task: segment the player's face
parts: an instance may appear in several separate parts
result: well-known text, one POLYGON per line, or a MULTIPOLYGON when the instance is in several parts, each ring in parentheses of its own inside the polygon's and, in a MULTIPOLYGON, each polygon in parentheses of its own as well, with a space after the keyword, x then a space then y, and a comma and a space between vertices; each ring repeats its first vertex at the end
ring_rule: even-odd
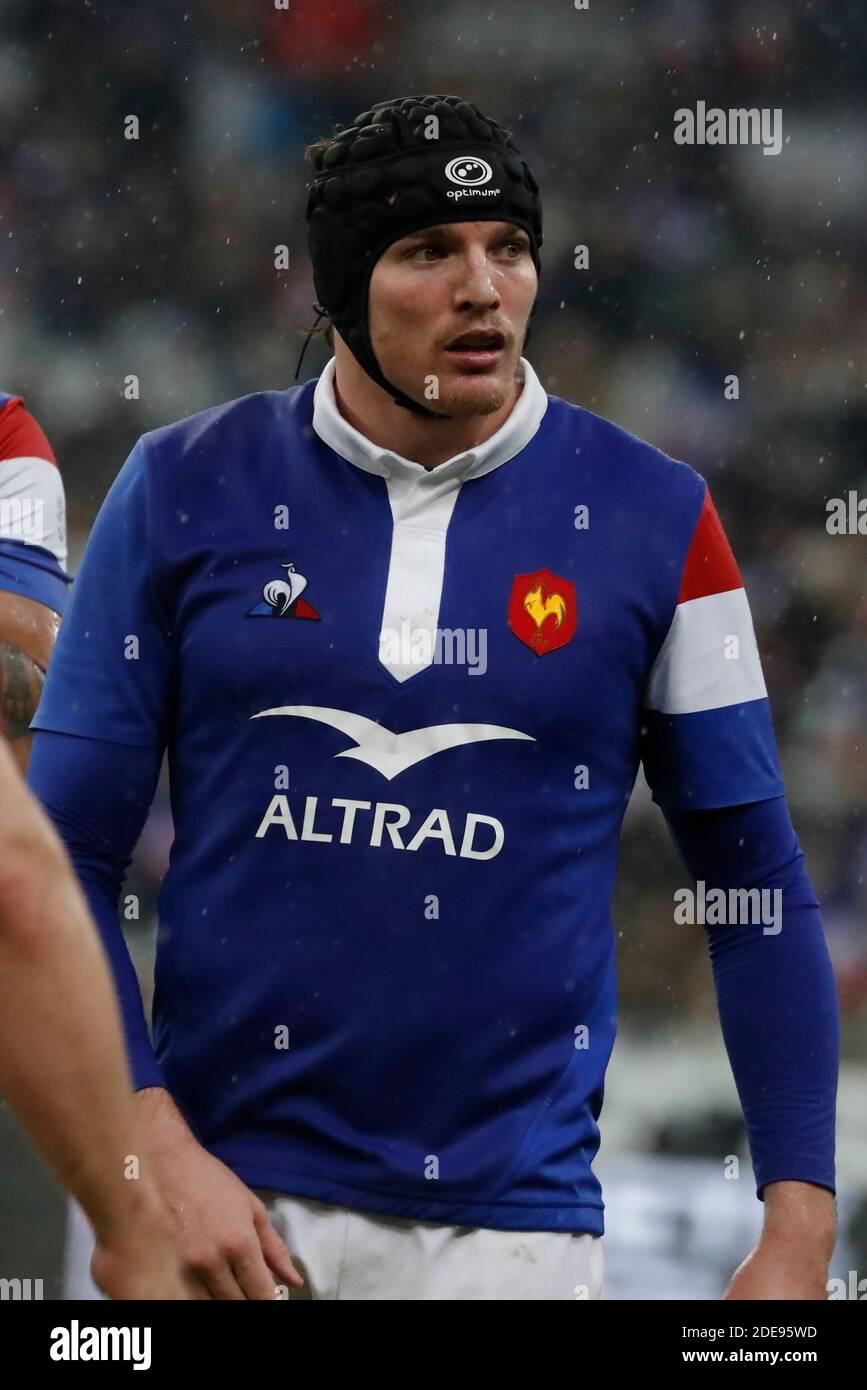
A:
POLYGON ((415 233, 392 244, 377 262, 371 280, 369 300, 371 345, 386 378, 418 402, 451 415, 487 414, 501 408, 514 391, 515 374, 538 284, 527 232, 508 222, 480 222, 446 224, 415 233), (471 335, 495 335, 488 347, 460 347, 455 340, 471 335))

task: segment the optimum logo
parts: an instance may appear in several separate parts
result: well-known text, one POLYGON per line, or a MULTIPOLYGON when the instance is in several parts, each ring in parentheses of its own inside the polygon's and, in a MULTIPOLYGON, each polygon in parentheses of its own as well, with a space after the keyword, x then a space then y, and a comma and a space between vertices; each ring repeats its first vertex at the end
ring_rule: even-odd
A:
POLYGON ((487 188, 481 187, 490 181, 493 176, 492 167, 483 159, 473 156, 460 156, 449 161, 444 170, 446 178, 460 188, 447 190, 447 196, 455 200, 467 197, 496 197, 501 192, 499 188, 487 188))
POLYGON ((445 172, 446 176, 451 182, 464 186, 476 186, 489 182, 492 176, 492 167, 485 161, 475 157, 463 156, 451 160, 446 167, 445 172))

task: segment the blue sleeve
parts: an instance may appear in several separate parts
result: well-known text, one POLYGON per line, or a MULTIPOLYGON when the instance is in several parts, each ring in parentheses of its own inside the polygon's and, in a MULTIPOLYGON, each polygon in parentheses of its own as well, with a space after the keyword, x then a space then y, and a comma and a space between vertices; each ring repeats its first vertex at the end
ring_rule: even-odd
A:
POLYGON ((135 1089, 167 1085, 150 1041, 137 979, 119 921, 118 902, 124 876, 151 805, 161 766, 161 750, 43 731, 35 734, 26 780, 53 823, 72 862, 110 962, 123 1019, 127 1050, 135 1089))
POLYGON ((0 590, 26 597, 42 604, 62 616, 66 611, 69 585, 73 582, 51 551, 31 543, 0 537, 0 590))
POLYGON ((112 485, 95 520, 54 649, 31 729, 68 733, 113 743, 164 748, 171 716, 174 655, 168 628, 157 607, 150 566, 150 531, 145 444, 139 440, 112 485))
POLYGON ((835 1191, 835 1117, 840 1025, 836 986, 817 899, 790 816, 785 795, 753 803, 714 810, 666 811, 667 820, 690 874, 707 888, 779 889, 780 930, 767 932, 760 923, 706 927, 723 1036, 744 1115, 759 1199, 766 1184, 784 1179, 809 1182, 835 1191))

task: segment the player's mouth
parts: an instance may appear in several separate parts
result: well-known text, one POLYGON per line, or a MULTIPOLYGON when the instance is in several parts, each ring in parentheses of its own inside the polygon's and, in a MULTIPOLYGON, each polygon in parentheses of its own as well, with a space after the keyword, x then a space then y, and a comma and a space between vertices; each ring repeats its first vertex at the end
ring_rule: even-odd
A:
POLYGON ((497 331, 483 331, 479 330, 466 333, 455 339, 446 349, 461 366, 489 369, 497 364, 505 348, 505 339, 503 334, 497 331))

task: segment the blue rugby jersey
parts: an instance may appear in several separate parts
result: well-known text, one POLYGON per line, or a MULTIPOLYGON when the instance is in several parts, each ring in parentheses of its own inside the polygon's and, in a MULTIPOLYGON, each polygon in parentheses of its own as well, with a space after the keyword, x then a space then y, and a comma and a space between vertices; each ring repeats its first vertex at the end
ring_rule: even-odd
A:
POLYGON ((159 901, 153 1052, 128 1016, 128 1043, 137 1085, 164 1080, 204 1144, 251 1185, 431 1221, 520 1229, 603 1230, 603 1198, 591 1166, 616 1018, 615 947, 609 912, 622 818, 642 757, 656 799, 670 812, 760 801, 783 792, 770 716, 743 585, 702 477, 594 414, 545 393, 526 359, 522 394, 492 439, 429 472, 369 442, 337 412, 331 362, 317 382, 248 396, 142 436, 112 486, 91 535, 32 727, 168 751, 176 838, 159 901))

